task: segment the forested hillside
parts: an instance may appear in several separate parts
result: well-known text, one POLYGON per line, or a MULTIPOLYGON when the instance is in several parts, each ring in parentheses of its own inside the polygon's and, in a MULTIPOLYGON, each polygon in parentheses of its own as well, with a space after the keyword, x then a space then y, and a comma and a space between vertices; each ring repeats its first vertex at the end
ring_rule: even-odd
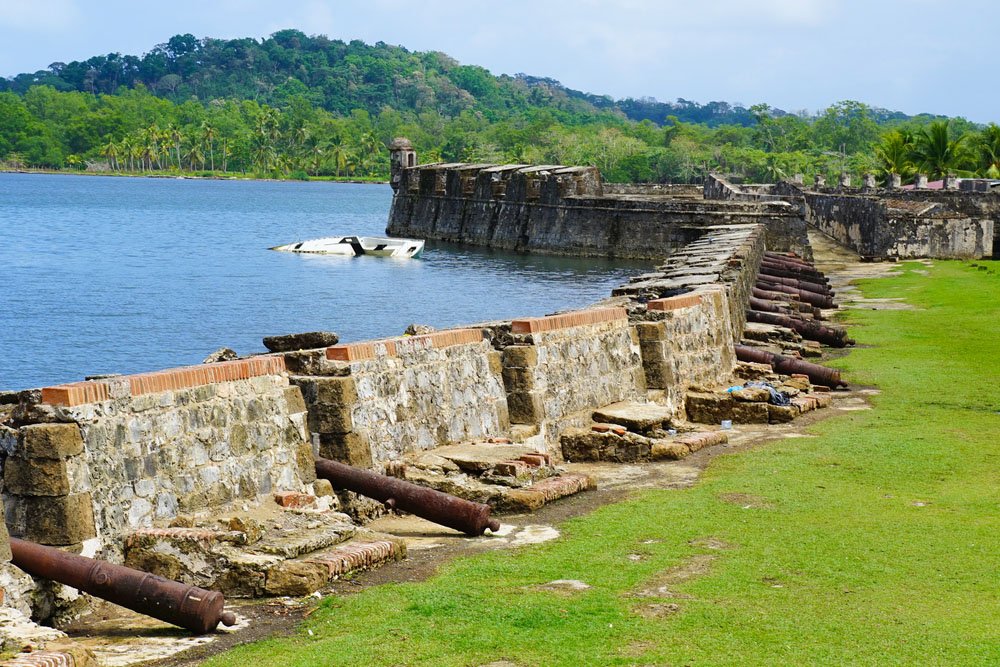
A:
POLYGON ((752 180, 771 180, 795 173, 834 175, 840 171, 893 173, 988 173, 1000 152, 1000 128, 978 128, 965 121, 906 116, 845 100, 814 117, 788 113, 759 104, 748 109, 723 102, 696 103, 681 99, 669 104, 649 99, 617 99, 571 90, 550 79, 527 75, 497 76, 478 66, 461 64, 439 52, 411 52, 399 46, 340 41, 284 29, 267 39, 220 40, 178 34, 142 56, 112 54, 69 63, 54 62, 48 69, 0 80, 0 156, 6 168, 39 167, 139 173, 206 172, 300 178, 320 176, 385 178, 388 168, 387 143, 395 136, 409 136, 424 162, 436 160, 594 164, 612 181, 699 181, 709 169, 752 180))

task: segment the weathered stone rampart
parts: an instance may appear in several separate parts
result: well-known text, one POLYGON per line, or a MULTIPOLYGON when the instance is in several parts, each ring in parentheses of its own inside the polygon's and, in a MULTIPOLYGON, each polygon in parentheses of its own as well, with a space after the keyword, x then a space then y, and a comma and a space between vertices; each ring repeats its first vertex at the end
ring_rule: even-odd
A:
POLYGON ((402 169, 393 176, 398 183, 387 230, 388 234, 451 241, 511 250, 589 256, 660 259, 702 236, 708 226, 763 224, 767 230, 769 248, 807 253, 806 227, 797 208, 781 200, 718 201, 658 194, 649 187, 634 189, 639 194, 607 194, 598 171, 592 167, 459 164, 434 164, 402 169))
POLYGON ((301 388, 309 409, 309 425, 321 456, 364 466, 382 468, 387 461, 398 459, 404 452, 423 450, 451 443, 504 435, 509 427, 508 409, 501 376, 498 353, 484 340, 482 329, 472 328, 436 332, 431 334, 333 346, 320 352, 315 369, 322 375, 294 375, 291 380, 301 388))
POLYGON ((874 258, 979 258, 993 256, 994 219, 982 217, 984 212, 972 203, 962 200, 984 195, 961 195, 947 198, 935 197, 926 199, 911 195, 904 198, 894 198, 895 192, 881 197, 839 193, 835 194, 804 192, 806 218, 821 231, 865 257, 874 258))
MULTIPOLYGON (((498 438, 527 441, 559 458, 559 434, 590 421, 596 409, 623 402, 657 402, 661 413, 684 416, 684 393, 691 387, 721 386, 730 381, 751 288, 765 249, 807 251, 804 222, 788 202, 710 202, 685 189, 683 199, 643 186, 607 194, 594 168, 457 165, 417 166, 402 148, 394 161, 396 191, 389 231, 521 250, 664 259, 666 263, 618 288, 609 299, 584 310, 477 325, 420 335, 356 342, 129 376, 112 377, 23 392, 16 408, 0 410, 0 455, 6 524, 14 535, 120 561, 128 535, 184 529, 166 527, 188 513, 217 516, 236 502, 253 504, 282 491, 312 491, 315 454, 382 471, 409 455, 444 445, 498 438)), ((27 608, 25 578, 6 566, 5 534, 0 533, 0 586, 13 593, 14 603, 27 608)))
POLYGON ((512 342, 502 350, 503 376, 512 423, 538 426, 544 440, 554 439, 565 426, 589 421, 593 408, 616 402, 645 398, 645 383, 637 337, 624 308, 599 308, 544 317, 515 320, 511 322, 512 342))
POLYGON ((810 189, 788 182, 766 185, 737 186, 716 175, 710 175, 704 189, 706 199, 749 201, 772 201, 779 199, 799 206, 802 215, 808 223, 864 257, 874 259, 917 258, 980 258, 1000 255, 1000 195, 989 191, 876 188, 873 184, 860 188, 850 188, 848 178, 841 187, 829 188, 818 185, 810 189))
POLYGON ((2 442, 5 458, 3 496, 7 525, 14 535, 44 544, 64 546, 97 539, 91 550, 117 559, 124 536, 131 530, 173 520, 179 513, 203 511, 239 499, 256 499, 277 490, 300 490, 314 479, 312 452, 307 436, 305 406, 298 389, 288 383, 282 357, 263 357, 43 388, 38 403, 26 402, 15 416, 17 428, 7 430, 2 442))

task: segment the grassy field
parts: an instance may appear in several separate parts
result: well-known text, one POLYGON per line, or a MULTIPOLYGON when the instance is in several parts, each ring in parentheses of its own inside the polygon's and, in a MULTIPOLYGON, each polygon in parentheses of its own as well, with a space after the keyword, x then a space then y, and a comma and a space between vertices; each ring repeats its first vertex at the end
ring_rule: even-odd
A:
POLYGON ((837 362, 852 384, 876 384, 883 392, 871 399, 876 409, 843 413, 810 429, 816 437, 783 440, 749 452, 717 458, 697 485, 685 491, 650 491, 562 525, 563 538, 535 547, 491 553, 454 562, 427 583, 382 586, 354 596, 326 599, 296 637, 243 647, 209 662, 216 666, 375 665, 477 665, 505 659, 519 665, 1000 664, 1000 264, 983 270, 967 263, 941 262, 932 267, 905 264, 901 276, 864 283, 867 297, 903 297, 915 310, 856 311, 849 316, 861 347, 837 362), (575 594, 542 590, 538 586, 557 579, 580 579, 593 587, 575 594))

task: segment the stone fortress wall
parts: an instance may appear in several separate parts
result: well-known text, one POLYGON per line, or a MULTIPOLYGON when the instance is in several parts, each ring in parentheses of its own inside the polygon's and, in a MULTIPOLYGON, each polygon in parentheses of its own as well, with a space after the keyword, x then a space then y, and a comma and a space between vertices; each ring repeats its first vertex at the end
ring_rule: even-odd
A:
MULTIPOLYGON (((11 535, 121 562, 125 542, 138 530, 164 527, 185 513, 220 513, 235 504, 258 503, 282 491, 313 491, 315 454, 382 471, 404 454, 448 444, 503 437, 544 447, 558 460, 560 432, 587 421, 594 409, 621 401, 653 401, 684 417, 684 394, 690 386, 722 386, 730 380, 751 287, 765 248, 794 249, 805 243, 803 222, 785 203, 687 207, 657 201, 640 186, 611 200, 604 200, 599 175, 594 169, 459 167, 407 167, 394 171, 397 192, 390 227, 402 220, 413 230, 424 220, 434 220, 429 236, 454 238, 530 250, 665 258, 667 263, 619 288, 609 299, 584 310, 539 317, 478 324, 420 335, 350 343, 23 391, 0 402, 0 442, 5 520, 11 535), (445 191, 481 193, 470 197, 409 196, 411 183, 418 182, 418 193, 437 190, 443 177, 445 191), (495 216, 496 226, 476 231, 470 222, 495 216), (514 205, 499 195, 519 193, 514 205)), ((26 608, 32 583, 9 564, 6 531, 0 531, 0 586, 7 591, 3 604, 26 608)))
POLYGON ((713 175, 706 180, 704 198, 728 201, 783 201, 797 206, 803 218, 812 226, 868 259, 943 258, 977 258, 1000 257, 1000 195, 991 188, 990 181, 975 179, 946 179, 942 189, 927 189, 925 179, 918 179, 918 187, 903 189, 897 187, 877 188, 872 177, 866 178, 861 188, 851 188, 849 177, 842 177, 839 187, 831 188, 820 182, 807 189, 800 180, 769 185, 733 185, 721 177, 713 175))
MULTIPOLYGON (((762 224, 766 230, 769 249, 809 254, 806 227, 799 208, 780 198, 769 200, 710 199, 693 196, 690 186, 605 186, 596 167, 583 167, 442 163, 395 169, 393 178, 394 198, 387 231, 391 235, 440 240, 528 252, 649 259, 661 259, 703 236, 706 226, 762 224)), ((413 150, 402 144, 395 149, 394 164, 408 163, 413 150)))

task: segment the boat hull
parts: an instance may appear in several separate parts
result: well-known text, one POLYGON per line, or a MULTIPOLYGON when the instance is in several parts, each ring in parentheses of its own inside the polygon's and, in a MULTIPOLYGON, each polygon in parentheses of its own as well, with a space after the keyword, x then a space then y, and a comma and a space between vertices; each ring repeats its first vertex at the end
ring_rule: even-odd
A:
POLYGON ((344 237, 329 237, 304 241, 273 247, 272 250, 287 252, 344 256, 360 256, 365 255, 404 258, 414 258, 419 256, 424 249, 424 240, 407 239, 384 237, 366 237, 346 236, 344 237))

